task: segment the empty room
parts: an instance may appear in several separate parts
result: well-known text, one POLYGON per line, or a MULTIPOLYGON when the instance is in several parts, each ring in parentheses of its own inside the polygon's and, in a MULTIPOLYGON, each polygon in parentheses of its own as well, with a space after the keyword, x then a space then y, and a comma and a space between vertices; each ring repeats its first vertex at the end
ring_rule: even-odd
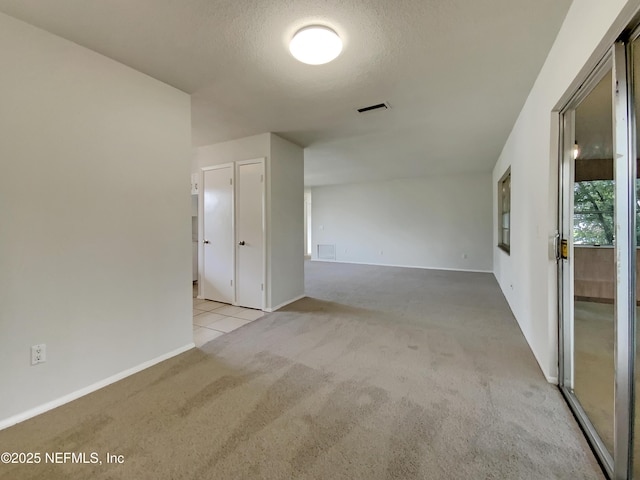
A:
POLYGON ((0 0, 0 479, 470 479, 640 479, 640 441, 636 441, 636 347, 640 226, 637 111, 640 104, 640 0, 329 1, 291 0, 79 1, 0 0))

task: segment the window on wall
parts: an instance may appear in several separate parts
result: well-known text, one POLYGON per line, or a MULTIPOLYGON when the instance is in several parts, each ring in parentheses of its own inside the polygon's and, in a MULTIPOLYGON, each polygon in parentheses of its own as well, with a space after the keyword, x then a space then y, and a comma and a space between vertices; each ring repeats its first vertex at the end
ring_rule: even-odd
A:
POLYGON ((498 224, 499 228, 498 235, 498 247, 510 254, 510 210, 511 184, 510 167, 498 182, 498 224))

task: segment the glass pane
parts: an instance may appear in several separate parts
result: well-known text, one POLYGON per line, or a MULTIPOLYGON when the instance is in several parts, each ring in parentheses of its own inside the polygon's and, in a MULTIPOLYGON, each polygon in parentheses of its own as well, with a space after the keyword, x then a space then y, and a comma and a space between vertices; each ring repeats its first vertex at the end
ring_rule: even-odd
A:
POLYGON ((573 225, 574 285, 574 368, 573 389, 577 398, 607 449, 613 454, 614 424, 614 371, 615 251, 613 220, 614 212, 613 189, 612 77, 610 71, 579 105, 575 112, 575 138, 579 148, 579 154, 575 161, 573 225))

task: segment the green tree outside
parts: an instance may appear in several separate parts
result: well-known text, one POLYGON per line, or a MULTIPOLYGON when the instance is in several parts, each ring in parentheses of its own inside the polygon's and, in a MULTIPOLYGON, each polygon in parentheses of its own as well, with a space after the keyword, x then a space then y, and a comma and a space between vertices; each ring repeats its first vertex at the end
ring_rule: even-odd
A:
MULTIPOLYGON (((576 182, 574 186, 574 243, 589 245, 613 245, 615 237, 614 214, 614 188, 615 184, 613 180, 595 180, 593 181, 576 182)), ((636 243, 640 242, 640 216, 637 211, 636 228, 636 243)), ((640 198, 640 181, 636 180, 636 187, 638 198, 640 198)))

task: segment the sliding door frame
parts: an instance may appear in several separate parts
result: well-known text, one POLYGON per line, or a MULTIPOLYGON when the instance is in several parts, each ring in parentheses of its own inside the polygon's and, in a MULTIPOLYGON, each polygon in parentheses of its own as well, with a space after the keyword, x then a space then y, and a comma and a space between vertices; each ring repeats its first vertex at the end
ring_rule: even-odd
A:
POLYGON ((632 41, 640 35, 637 29, 628 42, 616 42, 605 55, 561 111, 559 191, 559 221, 558 230, 562 238, 567 239, 568 259, 558 255, 559 315, 559 386, 608 476, 617 480, 631 478, 634 410, 635 307, 635 261, 636 251, 635 228, 635 192, 636 162, 628 160, 635 157, 635 122, 633 104, 631 50, 632 41), (573 233, 573 199, 574 171, 573 144, 575 136, 575 110, 592 90, 610 70, 612 74, 613 138, 615 193, 615 253, 616 275, 615 297, 614 394, 614 451, 609 452, 586 414, 574 392, 574 361, 573 260, 574 256, 573 233))
POLYGON ((627 43, 619 42, 614 43, 614 83, 613 87, 614 153, 616 256, 616 277, 615 390, 614 420, 615 424, 614 468, 615 478, 631 478, 632 464, 634 394, 633 389, 635 341, 634 333, 635 313, 635 208, 631 202, 635 187, 635 162, 630 162, 634 149, 635 137, 633 116, 633 95, 631 89, 633 84, 630 80, 630 73, 633 69, 630 52, 631 40, 627 43))
POLYGON ((559 236, 567 242, 567 256, 558 255, 559 313, 560 324, 559 339, 559 386, 583 431, 607 474, 613 479, 614 465, 614 452, 609 452, 580 403, 573 390, 574 386, 574 273, 573 264, 574 254, 573 229, 573 217, 574 201, 573 192, 575 168, 575 161, 573 152, 575 139, 575 110, 609 72, 613 72, 614 52, 613 47, 605 55, 573 95, 561 112, 559 191, 559 236))

